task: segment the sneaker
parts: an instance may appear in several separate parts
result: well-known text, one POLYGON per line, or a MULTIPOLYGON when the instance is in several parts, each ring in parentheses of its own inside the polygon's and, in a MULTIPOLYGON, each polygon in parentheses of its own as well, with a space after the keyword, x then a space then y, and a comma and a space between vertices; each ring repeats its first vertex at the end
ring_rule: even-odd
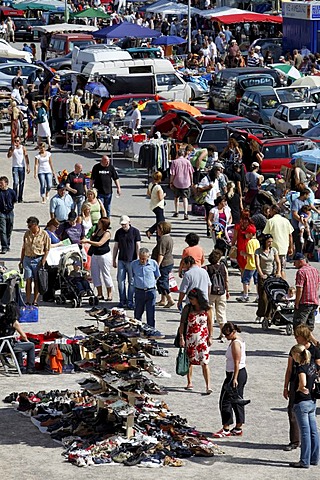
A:
POLYGON ((178 216, 179 218, 179 213, 175 212, 173 215, 173 217, 177 218, 178 216))
POLYGON ((117 306, 119 308, 125 308, 126 307, 125 303, 120 302, 117 306))
POLYGON ((242 303, 246 303, 250 301, 249 299, 250 298, 246 296, 242 296, 240 297, 236 297, 236 301, 242 303))
POLYGON ((230 431, 232 432, 230 432, 232 436, 242 436, 243 434, 243 433, 242 429, 239 429, 235 427, 230 431))
POLYGON ((255 322, 257 323, 261 323, 262 319, 261 317, 257 316, 256 315, 255 322))
POLYGON ((213 433, 213 438, 218 438, 231 437, 231 432, 228 430, 224 430, 222 427, 222 429, 215 433, 213 433))
POLYGON ((127 306, 128 309, 130 310, 134 310, 135 307, 134 304, 129 302, 127 306))
POLYGON ((189 220, 188 214, 184 214, 184 220, 189 220))

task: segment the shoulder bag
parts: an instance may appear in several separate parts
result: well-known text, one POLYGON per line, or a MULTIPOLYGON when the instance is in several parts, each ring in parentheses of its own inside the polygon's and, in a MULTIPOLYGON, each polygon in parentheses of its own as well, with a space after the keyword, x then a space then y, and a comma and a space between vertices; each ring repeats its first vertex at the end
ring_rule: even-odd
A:
POLYGON ((188 375, 187 374, 189 370, 189 360, 187 356, 186 349, 184 348, 180 348, 177 356, 176 363, 176 374, 182 376, 188 375))

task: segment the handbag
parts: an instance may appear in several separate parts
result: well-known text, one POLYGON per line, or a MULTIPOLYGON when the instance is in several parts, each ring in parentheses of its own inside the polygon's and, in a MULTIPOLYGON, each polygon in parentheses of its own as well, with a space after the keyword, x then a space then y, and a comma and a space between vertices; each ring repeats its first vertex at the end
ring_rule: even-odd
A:
POLYGON ((48 271, 45 267, 41 265, 38 269, 37 271, 38 285, 39 293, 42 295, 46 293, 48 289, 48 271))
POLYGON ((189 360, 187 356, 186 349, 184 348, 180 348, 177 356, 176 363, 176 374, 182 376, 188 375, 187 374, 189 370, 189 360))
POLYGON ((177 292, 178 290, 178 286, 174 276, 173 272, 170 272, 169 275, 169 288, 170 292, 177 292))
POLYGON ((205 203, 207 195, 208 195, 208 190, 199 192, 198 188, 197 188, 194 194, 194 200, 197 205, 202 205, 205 203))

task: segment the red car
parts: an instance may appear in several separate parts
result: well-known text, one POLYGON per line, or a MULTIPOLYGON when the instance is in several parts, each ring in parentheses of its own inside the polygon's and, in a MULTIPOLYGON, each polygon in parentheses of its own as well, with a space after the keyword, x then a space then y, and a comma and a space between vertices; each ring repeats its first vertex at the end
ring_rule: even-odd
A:
POLYGON ((132 102, 135 101, 139 103, 143 103, 149 100, 162 99, 160 100, 164 99, 158 95, 152 94, 126 94, 122 95, 116 95, 107 99, 102 106, 101 109, 105 114, 110 108, 115 109, 121 105, 126 112, 127 107, 131 106, 132 102))

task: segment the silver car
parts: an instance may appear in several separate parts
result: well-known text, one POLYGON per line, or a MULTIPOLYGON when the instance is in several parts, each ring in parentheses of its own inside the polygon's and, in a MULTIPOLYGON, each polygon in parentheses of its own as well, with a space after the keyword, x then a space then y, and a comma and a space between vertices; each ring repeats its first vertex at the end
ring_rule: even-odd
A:
POLYGON ((17 74, 17 70, 20 68, 22 71, 22 75, 23 83, 26 84, 28 79, 29 75, 37 70, 42 70, 42 68, 36 65, 29 64, 16 62, 11 62, 13 63, 0 64, 0 90, 5 91, 12 91, 12 81, 17 74))

